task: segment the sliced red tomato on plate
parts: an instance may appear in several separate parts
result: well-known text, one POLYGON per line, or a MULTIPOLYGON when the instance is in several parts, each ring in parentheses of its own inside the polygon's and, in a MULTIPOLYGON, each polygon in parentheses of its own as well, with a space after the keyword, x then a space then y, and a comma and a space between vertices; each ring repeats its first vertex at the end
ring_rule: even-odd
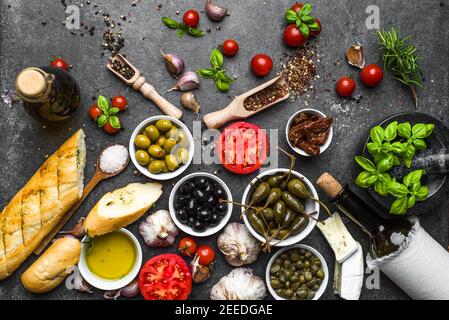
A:
POLYGON ((224 129, 218 141, 217 148, 217 154, 220 161, 225 168, 233 173, 242 174, 249 174, 257 170, 263 165, 267 158, 268 150, 268 138, 265 129, 262 129, 257 125, 246 122, 237 122, 224 129))
POLYGON ((179 255, 173 254, 163 254, 152 258, 144 264, 140 271, 138 280, 140 292, 146 300, 186 300, 191 292, 192 284, 192 277, 188 266, 184 260, 179 255))

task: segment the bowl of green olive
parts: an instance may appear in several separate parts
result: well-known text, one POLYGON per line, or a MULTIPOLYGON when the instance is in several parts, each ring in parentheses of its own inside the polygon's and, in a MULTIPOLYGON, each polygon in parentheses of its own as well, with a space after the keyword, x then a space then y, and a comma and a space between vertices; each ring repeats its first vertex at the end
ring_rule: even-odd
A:
POLYGON ((190 164, 193 158, 194 150, 194 143, 193 138, 188 128, 180 121, 174 118, 167 116, 155 116, 145 120, 137 126, 132 135, 130 141, 129 149, 132 161, 138 170, 146 176, 155 180, 169 180, 178 176, 184 172, 190 164))
POLYGON ((266 271, 266 278, 267 286, 272 296, 277 300, 318 300, 326 290, 329 279, 329 274, 327 265, 322 255, 315 249, 309 246, 301 244, 298 244, 293 246, 281 249, 270 259, 266 271))
POLYGON ((320 209, 318 195, 312 183, 305 177, 298 172, 287 169, 272 169, 262 173, 252 180, 245 190, 242 199, 242 213, 244 222, 254 237, 263 243, 278 247, 290 246, 299 242, 309 235, 315 227, 319 214, 320 209))

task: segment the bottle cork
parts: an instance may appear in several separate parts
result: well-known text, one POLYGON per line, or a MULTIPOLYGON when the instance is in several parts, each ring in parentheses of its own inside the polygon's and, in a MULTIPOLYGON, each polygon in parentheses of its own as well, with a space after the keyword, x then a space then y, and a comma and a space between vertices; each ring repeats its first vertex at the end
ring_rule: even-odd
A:
POLYGON ((24 98, 33 99, 38 97, 44 94, 47 88, 47 82, 45 77, 45 73, 41 70, 36 68, 26 68, 19 73, 16 78, 16 89, 19 94, 24 98))
POLYGON ((343 186, 329 173, 326 172, 319 177, 317 181, 317 185, 328 195, 333 199, 337 197, 341 192, 343 190, 343 186))

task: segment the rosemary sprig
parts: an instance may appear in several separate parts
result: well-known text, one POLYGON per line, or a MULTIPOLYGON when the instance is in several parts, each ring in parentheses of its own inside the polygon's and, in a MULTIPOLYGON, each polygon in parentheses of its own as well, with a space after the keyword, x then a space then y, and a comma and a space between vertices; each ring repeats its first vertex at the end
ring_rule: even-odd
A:
POLYGON ((95 243, 93 238, 88 235, 85 236, 87 237, 83 240, 82 241, 83 244, 87 244, 88 246, 88 251, 86 255, 87 256, 89 256, 92 252, 94 248, 95 243))
POLYGON ((378 40, 384 51, 383 61, 385 70, 391 70, 394 74, 396 79, 411 89, 413 100, 417 108, 418 102, 417 87, 423 87, 422 73, 419 64, 421 58, 417 53, 417 48, 413 45, 409 43, 411 36, 403 38, 400 37, 400 33, 395 28, 391 28, 390 31, 380 30, 377 33, 378 40))

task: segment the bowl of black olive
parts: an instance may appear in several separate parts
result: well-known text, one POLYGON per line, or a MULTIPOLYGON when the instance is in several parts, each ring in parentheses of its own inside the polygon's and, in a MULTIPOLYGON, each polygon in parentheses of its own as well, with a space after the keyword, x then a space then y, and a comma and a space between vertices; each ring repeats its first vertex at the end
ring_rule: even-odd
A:
POLYGON ((209 236, 218 232, 226 225, 230 218, 232 213, 232 205, 228 202, 233 200, 231 192, 225 183, 219 178, 214 175, 207 173, 198 172, 186 176, 179 181, 174 187, 170 195, 169 202, 169 211, 172 218, 176 225, 184 232, 193 236, 202 237, 209 236))
POLYGON ((317 300, 322 296, 326 289, 329 278, 329 274, 327 265, 322 255, 315 249, 309 246, 301 244, 298 244, 278 251, 271 259, 268 264, 266 271, 266 280, 268 288, 272 296, 277 300, 317 300))

